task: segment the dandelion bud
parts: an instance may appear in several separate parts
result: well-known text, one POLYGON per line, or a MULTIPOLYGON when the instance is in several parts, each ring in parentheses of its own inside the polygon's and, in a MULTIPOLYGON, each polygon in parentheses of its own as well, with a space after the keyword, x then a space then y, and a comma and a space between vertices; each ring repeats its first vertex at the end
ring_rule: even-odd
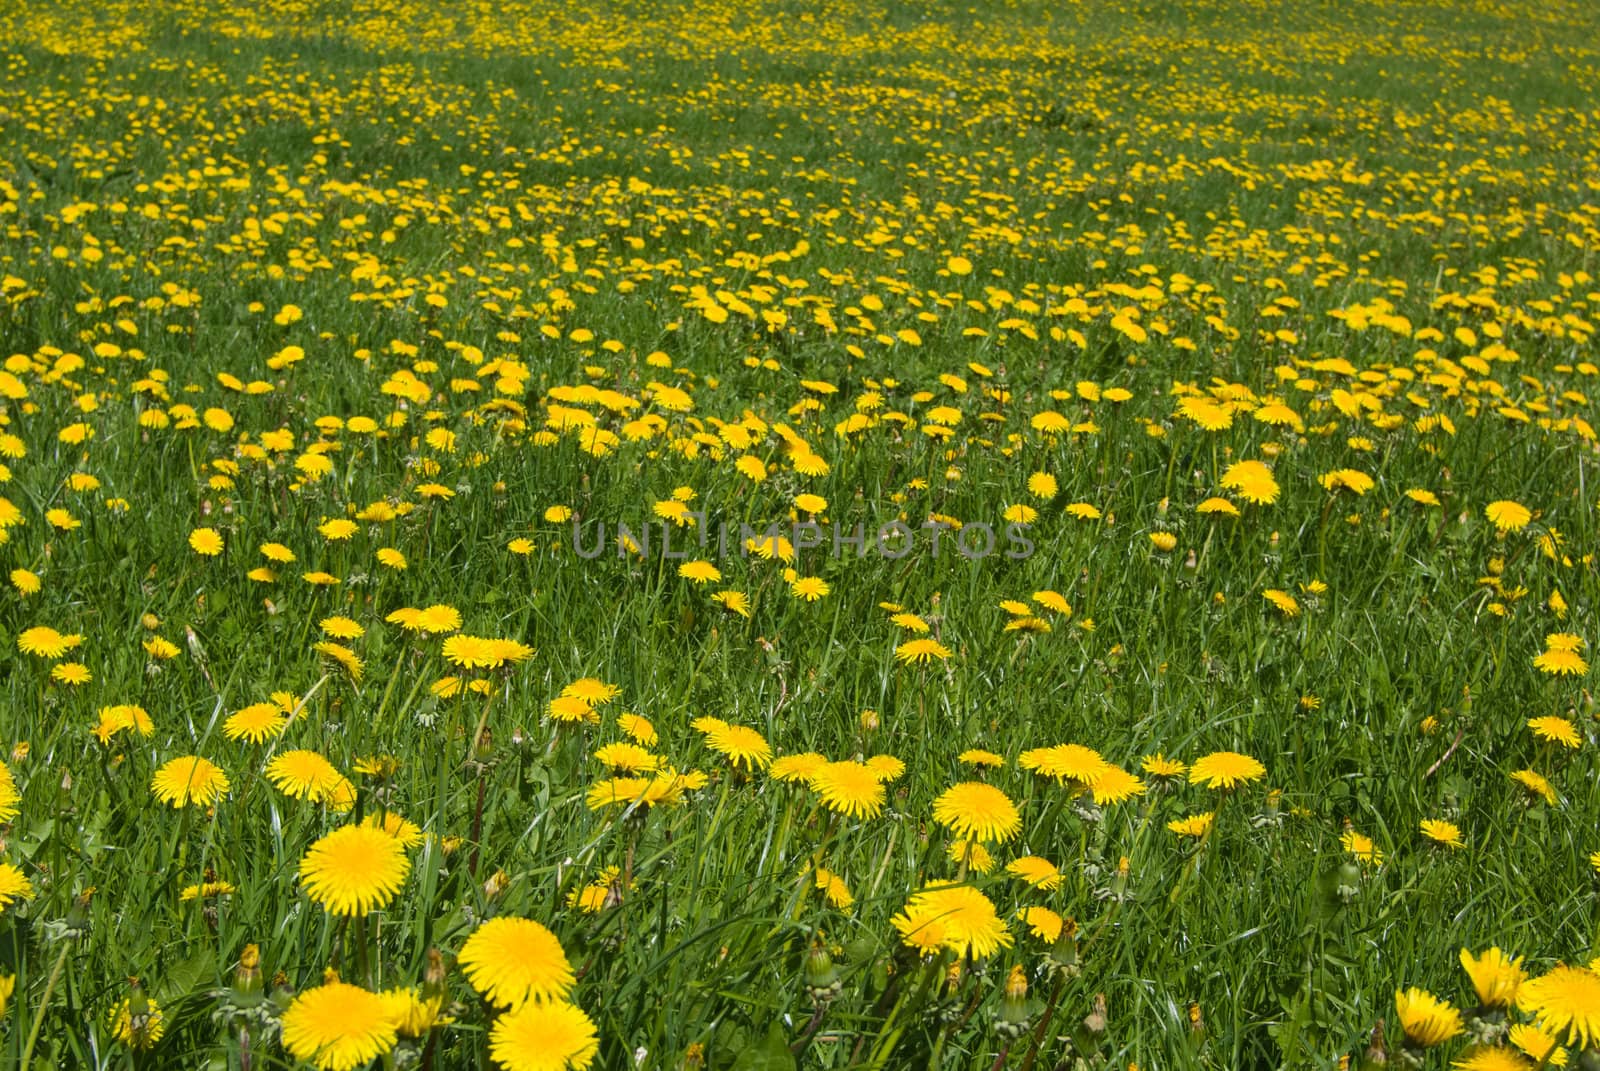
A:
POLYGON ((879 714, 875 710, 868 709, 862 711, 859 718, 861 730, 869 734, 877 731, 880 727, 881 723, 879 714))
POLYGON ((1358 1066, 1363 1071, 1377 1071, 1387 1065, 1388 1057, 1384 1034, 1385 1021, 1380 1018, 1375 1024, 1371 1033, 1370 1042, 1364 1053, 1358 1066))
POLYGON ((804 982, 808 994, 815 1004, 825 1004, 837 998, 842 991, 841 973, 829 953, 824 941, 819 937, 814 939, 807 955, 804 970, 804 982))
POLYGON ((1359 866, 1354 861, 1346 860, 1339 865, 1335 874, 1335 890, 1336 894, 1342 902, 1347 904, 1351 902, 1359 895, 1361 874, 1359 866))
POLYGON ((1030 1016, 1027 1002, 1028 984, 1022 966, 1012 966, 1005 982, 1000 1006, 996 1013, 996 1030, 1002 1037, 1015 1038, 1026 1032, 1030 1016))
POLYGON ((1074 976, 1080 971, 1077 936, 1078 928, 1074 918, 1064 918, 1059 936, 1052 946, 1049 955, 1053 964, 1057 969, 1070 976, 1074 976))
POLYGON ((1107 1029, 1107 1013, 1105 997, 1103 992, 1095 995, 1092 1011, 1083 1021, 1074 1038, 1076 1046, 1082 1053, 1091 1054, 1097 1051, 1101 1040, 1107 1029))
POLYGON ((241 953, 238 966, 235 973, 234 988, 236 997, 251 997, 259 994, 262 987, 262 978, 258 945, 252 943, 246 945, 241 953))
POLYGON ((141 624, 146 630, 153 631, 159 628, 161 624, 161 619, 154 614, 147 612, 141 616, 141 624))
POLYGON ((485 898, 490 901, 498 899, 505 891, 509 884, 509 877, 504 870, 496 870, 484 884, 483 889, 485 898))
POLYGON ((1110 898, 1119 901, 1125 898, 1130 875, 1131 864, 1127 856, 1121 856, 1118 862, 1116 870, 1110 881, 1110 898))

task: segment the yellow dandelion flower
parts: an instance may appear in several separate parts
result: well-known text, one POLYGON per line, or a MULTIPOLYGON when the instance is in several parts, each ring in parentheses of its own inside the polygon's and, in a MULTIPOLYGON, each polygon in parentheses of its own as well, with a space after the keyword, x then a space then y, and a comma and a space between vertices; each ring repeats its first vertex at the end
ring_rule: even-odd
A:
POLYGON ((393 902, 409 872, 409 863, 401 842, 386 831, 363 826, 344 826, 320 838, 308 849, 299 866, 302 887, 313 901, 333 915, 347 916, 362 915, 393 902))
POLYGON ((1016 806, 1004 792, 984 782, 964 782, 949 788, 934 801, 932 808, 934 820, 961 838, 987 842, 1004 842, 1015 836, 1021 827, 1020 814, 1016 806))
POLYGON ((485 922, 475 930, 462 947, 457 961, 472 988, 495 1006, 517 1008, 530 1001, 539 1003, 564 1000, 576 982, 569 961, 558 940, 548 928, 534 920, 510 917, 498 917, 485 922))
POLYGON ((156 770, 151 785, 153 794, 164 803, 180 809, 192 803, 208 807, 229 790, 229 780, 220 768, 203 758, 191 755, 170 760, 156 770))

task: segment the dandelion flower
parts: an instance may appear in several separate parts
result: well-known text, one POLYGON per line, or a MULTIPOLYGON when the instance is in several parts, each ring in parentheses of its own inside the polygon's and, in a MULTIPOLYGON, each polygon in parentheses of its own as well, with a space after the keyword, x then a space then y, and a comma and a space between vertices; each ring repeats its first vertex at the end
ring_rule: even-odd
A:
POLYGON ((599 1047, 595 1025, 580 1008, 564 1001, 528 1003, 500 1017, 490 1031, 489 1046, 491 1058, 507 1071, 579 1071, 590 1066, 599 1047))
POLYGON ((17 636, 17 648, 23 653, 50 659, 58 659, 68 651, 80 645, 83 637, 75 634, 63 634, 52 628, 45 626, 37 626, 25 630, 17 636))
POLYGON ((946 855, 951 862, 964 865, 977 874, 985 875, 991 873, 996 865, 992 855, 984 844, 975 840, 955 839, 948 845, 946 855))
POLYGON ((1199 838, 1207 834, 1212 827, 1215 817, 1214 812, 1206 812, 1167 822, 1167 828, 1176 835, 1199 838))
POLYGON ((188 543, 191 549, 197 554, 208 557, 215 557, 222 552, 224 544, 223 537, 216 529, 209 527, 201 527, 193 530, 188 537, 188 543))
POLYGON ((1141 768, 1151 777, 1160 780, 1168 780, 1180 777, 1187 771, 1187 765, 1179 760, 1167 758, 1159 752, 1153 755, 1144 756, 1141 761, 1141 768))
POLYGON ((905 908, 890 921, 911 947, 925 947, 929 936, 936 936, 938 946, 948 949, 960 957, 986 958, 1003 947, 1011 947, 1013 939, 991 901, 980 891, 970 886, 936 883, 912 895, 905 908))
POLYGON ((807 752, 798 754, 782 756, 774 760, 767 769, 772 779, 784 782, 798 782, 809 783, 818 771, 828 763, 827 757, 815 752, 807 752))
POLYGON ((1546 650, 1534 658, 1533 663, 1536 668, 1547 674, 1559 676, 1580 676, 1588 672, 1587 663, 1579 652, 1582 642, 1580 638, 1571 634, 1555 633, 1546 637, 1546 650))
POLYGON ((1375 866, 1381 866, 1384 857, 1382 851, 1370 837, 1353 829, 1346 828, 1341 835, 1341 847, 1362 862, 1375 866))
POLYGON ((572 989, 575 979, 566 955, 555 935, 543 925, 530 919, 499 917, 485 922, 475 930, 462 947, 458 961, 472 988, 495 1006, 517 1008, 529 1002, 563 1001, 572 989))
POLYGON ((301 861, 299 870, 302 886, 312 900, 331 914, 345 916, 361 915, 390 903, 401 888, 409 871, 409 864, 401 842, 384 830, 361 826, 344 826, 324 836, 312 844, 301 861))
POLYGON ((1348 490, 1358 496, 1364 495, 1376 485, 1372 477, 1358 470, 1348 469, 1339 469, 1324 474, 1318 477, 1319 484, 1329 491, 1348 490))
POLYGON ((814 872, 814 887, 823 892, 831 905, 841 910, 847 911, 854 905, 854 898, 844 880, 840 875, 821 867, 817 867, 814 872))
POLYGON ((1203 784, 1212 789, 1230 789, 1240 784, 1260 779, 1266 772, 1265 767, 1257 760, 1247 755, 1229 751, 1219 751, 1207 755, 1195 761, 1189 771, 1189 781, 1193 784, 1203 784))
POLYGON ((1519 531, 1528 525, 1532 519, 1532 513, 1527 507, 1510 500, 1500 500, 1489 503, 1484 510, 1486 518, 1503 534, 1519 531))
POLYGON ((357 639, 365 634, 365 630, 359 623, 348 617, 340 615, 336 615, 324 619, 319 622, 319 628, 326 634, 336 639, 345 640, 357 639))
POLYGON ((594 760, 615 771, 626 773, 650 772, 662 767, 664 759, 635 744, 623 742, 615 742, 597 748, 592 755, 594 760))
POLYGON ((563 688, 561 694, 580 698, 592 706, 605 705, 617 698, 621 693, 621 689, 617 686, 592 677, 586 677, 572 682, 563 688))
POLYGON ((1042 906, 1030 906, 1019 909, 1017 916, 1028 928, 1031 934, 1049 944, 1055 944, 1062 931, 1065 922, 1058 913, 1042 906))
POLYGON ((79 686, 89 682, 92 678, 92 672, 81 662, 61 662, 52 667, 50 674, 52 680, 71 686, 79 686))
POLYGON ((283 1014, 281 1028, 283 1044, 296 1059, 314 1063, 321 1071, 352 1071, 391 1051, 397 1042, 398 1029, 391 1002, 382 995, 336 980, 300 993, 283 1014))
POLYGON ((1545 1067, 1564 1067, 1568 1062, 1568 1052, 1560 1046, 1555 1036, 1534 1023, 1516 1023, 1510 1027, 1507 1038, 1514 1047, 1535 1061, 1545 1061, 1545 1067))
POLYGON ((230 739, 247 741, 252 744, 260 744, 282 732, 288 721, 287 716, 274 702, 263 702, 246 706, 228 717, 223 724, 224 734, 230 739))
POLYGON ((165 1032, 165 1015, 157 1002, 140 994, 141 1009, 135 1014, 132 999, 125 998, 112 1008, 108 1017, 108 1025, 115 1041, 131 1049, 140 1050, 151 1050, 161 1039, 165 1032))
POLYGON ((0 760, 0 822, 9 821, 20 813, 19 808, 21 797, 15 783, 14 777, 8 766, 0 760))
POLYGON ((743 592, 731 589, 716 592, 710 598, 728 612, 746 618, 751 617, 751 605, 748 596, 743 592))
POLYGON ((1019 765, 1024 769, 1054 778, 1059 782, 1072 781, 1086 788, 1108 770, 1111 765, 1095 751, 1082 745, 1069 743, 1025 751, 1018 758, 1019 765))
POLYGON ((1530 719, 1527 724, 1540 739, 1554 742, 1568 748, 1578 748, 1581 743, 1581 738, 1574 724, 1566 718, 1551 715, 1530 719))
POLYGON ((1522 769, 1514 772, 1510 775, 1512 779, 1524 787, 1530 795, 1541 799, 1549 806, 1556 806, 1558 798, 1554 788, 1544 776, 1530 769, 1522 769))
POLYGON ((1460 1012, 1448 1003, 1419 988, 1413 987, 1406 991, 1397 990, 1395 994, 1396 1015, 1407 1040, 1416 1047, 1427 1048, 1437 1045, 1462 1033, 1463 1029, 1460 1012))
POLYGON ((1456 849, 1465 848, 1460 829, 1453 823, 1438 819, 1423 819, 1420 823, 1421 832, 1432 842, 1441 846, 1456 849))
POLYGON ((1600 975, 1586 968, 1560 965, 1541 977, 1522 982, 1517 991, 1517 1004, 1525 1011, 1533 1015, 1541 1028, 1567 1044, 1588 1047, 1600 1036, 1600 975))
POLYGON ((1115 765, 1108 765, 1106 769, 1088 785, 1095 803, 1102 806, 1119 803, 1144 794, 1148 788, 1141 779, 1115 765))
MULTIPOLYGON (((1457 1060, 1451 1064, 1452 1071, 1536 1071, 1536 1065, 1514 1050, 1498 1046, 1478 1046, 1469 1049, 1457 1060)), ((1561 1066, 1552 1062, 1552 1066, 1561 1066)))
POLYGON ((937 641, 923 636, 900 644, 895 650, 895 659, 904 664, 926 664, 932 661, 945 661, 951 657, 951 651, 937 641))
POLYGON ((6 908, 19 899, 32 899, 34 895, 34 888, 21 870, 11 863, 0 864, 0 911, 6 908))
POLYGON ((682 563, 678 569, 679 576, 696 584, 702 584, 716 582, 722 580, 722 574, 711 561, 695 560, 682 563))
POLYGON ((904 774, 906 767, 904 762, 894 755, 888 754, 875 754, 865 760, 864 764, 880 782, 887 784, 896 781, 904 774))
POLYGON ((1520 986, 1525 982, 1527 977, 1522 967, 1522 957, 1509 957, 1497 947, 1493 947, 1476 957, 1463 947, 1459 954, 1459 961, 1471 980, 1480 1005, 1487 1008, 1508 1008, 1515 1004, 1520 986))
POLYGON ((1280 487, 1273 477, 1271 470, 1263 461, 1248 460, 1233 464, 1224 473, 1220 481, 1222 487, 1235 492, 1246 501, 1259 505, 1267 505, 1275 502, 1280 493, 1280 487))
POLYGON ((1275 606, 1284 616, 1292 618, 1298 616, 1301 611, 1299 604, 1293 597, 1286 592, 1278 589, 1269 589, 1262 592, 1264 598, 1275 606))
POLYGON ((157 769, 152 779, 152 791, 160 801, 180 809, 192 803, 207 807, 229 791, 229 780, 220 768, 203 758, 196 756, 185 756, 170 760, 157 769))
POLYGON ((1030 855, 1017 858, 1006 866, 1007 872, 1023 880, 1032 887, 1048 891, 1058 888, 1061 884, 1063 877, 1058 867, 1048 860, 1038 856, 1030 855))
POLYGON ((830 587, 823 579, 816 577, 801 577, 791 583, 791 593, 796 597, 807 602, 814 602, 830 594, 830 587))
POLYGON ((618 716, 617 723, 620 729, 638 743, 645 746, 652 746, 657 743, 658 735, 651 722, 642 716, 634 713, 625 713, 618 716))
POLYGON ((771 747, 763 737, 753 729, 744 726, 730 725, 707 735, 707 744, 713 750, 727 757, 732 765, 747 770, 768 768, 772 760, 771 747))
POLYGON ((290 750, 277 755, 265 766, 264 775, 273 785, 290 797, 320 802, 332 796, 345 780, 343 774, 318 752, 309 750, 290 750))
POLYGON ((983 782, 964 782, 949 788, 934 801, 932 811, 934 820, 961 838, 989 842, 1003 842, 1014 837, 1021 827, 1020 815, 1016 806, 1001 790, 983 782))
POLYGON ((849 818, 871 818, 879 814, 884 806, 886 795, 883 783, 873 770, 865 764, 853 761, 827 762, 812 774, 810 786, 828 809, 849 818))

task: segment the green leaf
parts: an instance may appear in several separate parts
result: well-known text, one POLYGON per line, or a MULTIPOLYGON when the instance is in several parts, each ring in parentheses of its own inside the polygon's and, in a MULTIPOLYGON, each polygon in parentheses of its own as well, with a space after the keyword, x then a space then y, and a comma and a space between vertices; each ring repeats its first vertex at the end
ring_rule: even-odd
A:
POLYGON ((782 1026, 775 1022, 770 1025, 764 1039, 746 1047, 738 1054, 733 1065, 734 1071, 795 1071, 797 1064, 794 1056, 789 1050, 787 1036, 782 1026))

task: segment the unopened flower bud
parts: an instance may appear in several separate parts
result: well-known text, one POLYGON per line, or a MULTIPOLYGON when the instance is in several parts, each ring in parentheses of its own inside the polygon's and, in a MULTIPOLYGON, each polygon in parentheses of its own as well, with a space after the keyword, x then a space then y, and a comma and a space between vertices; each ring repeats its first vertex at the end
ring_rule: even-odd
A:
POLYGON ((1020 965, 1012 966, 1005 982, 1000 1006, 996 1014, 996 1030, 1002 1037, 1015 1038, 1026 1032, 1030 1017, 1027 1003, 1028 985, 1025 973, 1020 965))
POLYGON ((235 972, 234 987, 236 997, 256 997, 261 992, 263 979, 260 964, 259 948, 255 943, 246 944, 240 955, 239 964, 235 972))
POLYGON ((804 981, 808 994, 815 1003, 824 1004, 834 1000, 842 990, 841 973, 831 957, 824 941, 819 936, 812 943, 806 958, 804 969, 804 981))

